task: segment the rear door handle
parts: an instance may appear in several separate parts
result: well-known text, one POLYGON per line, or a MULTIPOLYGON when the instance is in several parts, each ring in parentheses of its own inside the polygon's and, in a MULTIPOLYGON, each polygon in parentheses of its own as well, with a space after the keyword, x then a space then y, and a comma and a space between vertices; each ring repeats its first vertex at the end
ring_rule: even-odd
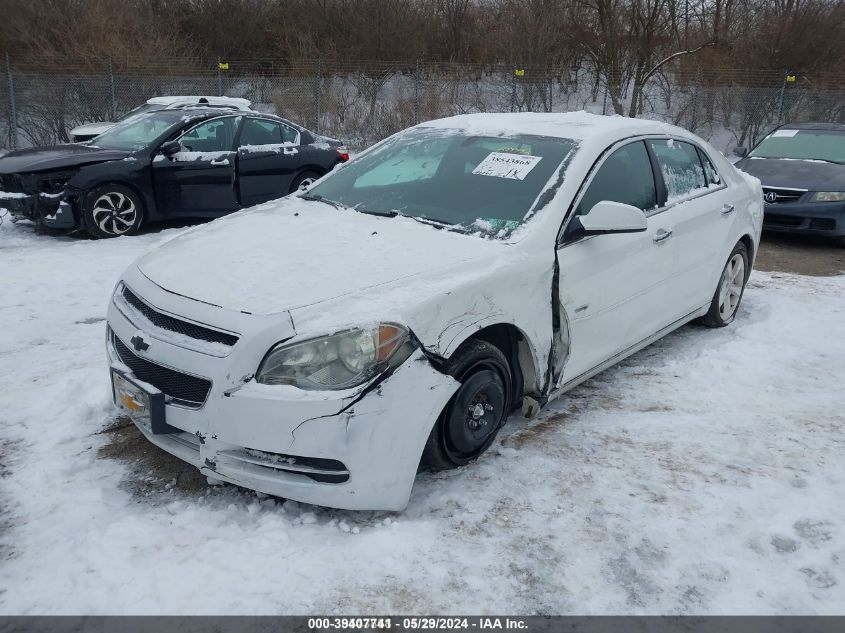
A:
POLYGON ((667 240, 673 236, 673 232, 672 229, 667 230, 659 229, 656 233, 653 238, 654 243, 658 244, 663 242, 667 240))
POLYGON ((721 214, 723 215, 727 215, 731 214, 734 210, 735 209, 734 205, 730 204, 726 204, 722 207, 721 214))
POLYGON ((211 160, 210 164, 213 165, 220 166, 224 165, 228 165, 230 164, 228 158, 224 158, 220 159, 215 159, 211 160))

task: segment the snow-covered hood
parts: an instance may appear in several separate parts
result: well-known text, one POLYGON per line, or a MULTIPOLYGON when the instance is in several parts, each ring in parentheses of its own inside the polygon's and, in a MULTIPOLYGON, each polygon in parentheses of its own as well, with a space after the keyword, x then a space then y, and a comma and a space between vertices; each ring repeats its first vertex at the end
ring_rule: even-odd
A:
POLYGON ((256 314, 272 314, 313 305, 334 298, 369 290, 377 296, 377 287, 412 280, 420 295, 426 295, 426 275, 441 278, 445 271, 499 252, 505 246, 499 242, 439 229, 408 218, 371 216, 346 209, 335 209, 324 203, 288 198, 236 213, 190 231, 149 252, 137 262, 138 270, 154 283, 170 292, 228 309, 256 314))

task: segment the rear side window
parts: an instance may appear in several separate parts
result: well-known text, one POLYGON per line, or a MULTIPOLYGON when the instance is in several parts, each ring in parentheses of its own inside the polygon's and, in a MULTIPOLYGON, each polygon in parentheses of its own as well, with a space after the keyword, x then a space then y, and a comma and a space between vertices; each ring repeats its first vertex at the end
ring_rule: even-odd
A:
POLYGON ((259 145, 275 145, 287 143, 296 143, 297 132, 294 129, 280 123, 272 121, 252 118, 247 118, 244 123, 240 139, 240 146, 259 145))
POLYGON ((616 150, 602 163, 584 194, 576 210, 576 215, 586 215, 599 201, 612 201, 631 205, 646 211, 657 207, 657 197, 651 163, 646 148, 641 140, 624 146, 616 150))
POLYGON ((700 159, 703 166, 708 187, 709 186, 716 186, 721 184, 721 177, 705 153, 699 148, 698 150, 700 159))
POLYGON ((667 203, 671 203, 681 198, 689 195, 694 191, 706 187, 705 173, 696 148, 690 144, 672 139, 662 140, 647 140, 656 158, 666 189, 667 203))

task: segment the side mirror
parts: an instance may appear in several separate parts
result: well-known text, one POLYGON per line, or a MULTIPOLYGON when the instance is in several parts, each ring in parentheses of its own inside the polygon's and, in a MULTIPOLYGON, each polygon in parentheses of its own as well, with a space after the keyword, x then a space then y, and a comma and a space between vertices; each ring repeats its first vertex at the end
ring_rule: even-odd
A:
POLYGON ((169 157, 173 155, 181 150, 181 146, 178 141, 172 140, 174 141, 168 141, 162 144, 159 148, 159 152, 165 156, 169 157))
POLYGON ((587 215, 577 216, 583 230, 582 235, 593 235, 617 233, 626 233, 641 232, 647 230, 648 226, 646 217, 642 210, 631 205, 609 201, 600 201, 592 207, 587 215))
POLYGON ((732 153, 737 156, 743 158, 747 156, 749 152, 748 148, 741 146, 737 146, 733 148, 732 153))

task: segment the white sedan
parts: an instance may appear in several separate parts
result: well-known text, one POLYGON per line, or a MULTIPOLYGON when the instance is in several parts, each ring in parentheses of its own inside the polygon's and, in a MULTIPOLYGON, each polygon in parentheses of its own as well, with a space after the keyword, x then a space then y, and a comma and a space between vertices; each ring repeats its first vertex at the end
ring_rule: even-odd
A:
POLYGON ((309 191, 244 211, 189 231, 144 255, 123 274, 109 307, 107 343, 115 401, 128 412, 149 440, 215 479, 303 502, 348 509, 404 509, 419 468, 444 469, 462 466, 484 454, 511 413, 522 405, 529 414, 588 378, 693 319, 717 328, 733 321, 759 244, 762 216, 760 181, 739 172, 706 142, 684 130, 657 122, 585 114, 523 114, 467 115, 423 123, 384 140, 317 182, 309 191))

